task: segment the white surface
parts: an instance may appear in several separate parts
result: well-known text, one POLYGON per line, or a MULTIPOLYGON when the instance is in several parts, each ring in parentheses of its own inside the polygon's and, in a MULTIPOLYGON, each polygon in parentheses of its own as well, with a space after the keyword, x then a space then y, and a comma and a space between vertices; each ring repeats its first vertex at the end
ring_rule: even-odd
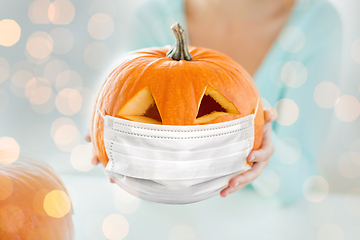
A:
POLYGON ((360 216, 359 212, 360 200, 360 195, 330 195, 319 203, 312 203, 304 199, 294 205, 286 207, 281 206, 275 199, 262 197, 250 190, 244 190, 230 195, 225 199, 217 196, 205 201, 187 205, 168 205, 149 202, 130 196, 114 184, 110 183, 106 177, 95 177, 63 175, 61 177, 67 188, 74 207, 73 221, 75 226, 76 240, 96 239, 97 240, 106 239, 103 230, 116 236, 122 236, 128 231, 125 239, 142 239, 151 240, 174 239, 174 233, 179 229, 186 229, 185 235, 189 235, 190 239, 203 239, 210 240, 214 239, 279 240, 293 239, 302 240, 360 240, 360 216), (113 224, 113 228, 103 226, 105 220, 110 218, 119 219, 119 225, 113 224), (123 231, 117 235, 116 231, 123 231))

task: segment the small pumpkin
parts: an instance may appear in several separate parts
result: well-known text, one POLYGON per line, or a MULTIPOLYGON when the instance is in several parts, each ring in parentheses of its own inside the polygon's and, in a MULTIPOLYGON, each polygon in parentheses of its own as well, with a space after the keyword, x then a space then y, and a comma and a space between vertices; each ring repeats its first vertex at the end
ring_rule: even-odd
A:
POLYGON ((175 47, 167 46, 142 49, 129 53, 123 57, 116 68, 109 74, 98 95, 92 121, 92 135, 95 151, 101 163, 105 166, 108 161, 103 140, 103 120, 98 111, 99 109, 103 114, 134 121, 152 124, 177 125, 190 125, 219 123, 243 117, 253 113, 259 100, 258 110, 255 119, 255 138, 254 149, 260 148, 262 138, 264 121, 263 108, 259 92, 251 77, 245 69, 229 57, 216 51, 199 47, 188 47, 186 43, 186 37, 184 29, 177 23, 172 26, 176 41, 175 47))
MULTIPOLYGON (((0 164, 0 239, 49 240, 69 240, 74 239, 74 228, 71 216, 73 212, 71 207, 71 203, 63 184, 53 170, 44 162, 38 160, 21 157, 12 164, 0 164)), ((0 155, 0 163, 1 161, 1 153, 0 155)))

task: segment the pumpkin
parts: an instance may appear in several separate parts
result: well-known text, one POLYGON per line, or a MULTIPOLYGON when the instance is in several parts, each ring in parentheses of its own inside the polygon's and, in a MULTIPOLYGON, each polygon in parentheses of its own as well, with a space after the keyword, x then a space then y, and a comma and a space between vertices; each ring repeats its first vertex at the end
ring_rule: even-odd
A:
POLYGON ((255 138, 254 149, 258 149, 261 145, 264 121, 263 108, 259 92, 249 73, 241 66, 228 56, 213 50, 199 47, 188 47, 186 43, 186 35, 184 30, 178 23, 171 26, 177 42, 173 47, 169 46, 148 48, 128 53, 121 60, 116 68, 109 74, 98 95, 93 115, 91 137, 93 141, 95 151, 101 163, 105 166, 108 161, 103 140, 103 120, 98 110, 104 114, 133 121, 152 124, 179 125, 213 124, 240 118, 254 113, 259 99, 259 105, 255 120, 255 138))
POLYGON ((0 164, 0 239, 47 240, 69 240, 74 239, 74 229, 71 216, 72 214, 71 203, 64 186, 52 169, 42 161, 21 157, 12 164, 0 164))

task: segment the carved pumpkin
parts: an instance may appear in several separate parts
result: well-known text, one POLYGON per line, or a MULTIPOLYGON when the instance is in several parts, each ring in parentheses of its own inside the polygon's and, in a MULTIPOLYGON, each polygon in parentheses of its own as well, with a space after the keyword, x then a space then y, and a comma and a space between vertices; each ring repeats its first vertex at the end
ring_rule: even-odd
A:
MULTIPOLYGON (((169 46, 143 49, 129 53, 125 56, 107 78, 101 89, 96 102, 98 108, 103 114, 134 121, 153 124, 178 125, 212 124, 237 119, 254 113, 259 99, 259 105, 255 120, 255 138, 254 149, 258 149, 261 144, 264 120, 263 108, 259 92, 251 77, 245 69, 229 57, 213 50, 197 47, 187 47, 185 33, 179 24, 174 24, 172 28, 176 38, 176 43, 174 47, 169 46)), ((103 120, 95 107, 92 122, 92 138, 97 156, 102 164, 106 166, 108 159, 103 141, 103 120)))
POLYGON ((71 217, 72 213, 71 203, 64 186, 60 180, 51 168, 43 162, 37 160, 21 158, 11 164, 0 164, 0 239, 49 240, 70 240, 74 238, 74 229, 71 217))

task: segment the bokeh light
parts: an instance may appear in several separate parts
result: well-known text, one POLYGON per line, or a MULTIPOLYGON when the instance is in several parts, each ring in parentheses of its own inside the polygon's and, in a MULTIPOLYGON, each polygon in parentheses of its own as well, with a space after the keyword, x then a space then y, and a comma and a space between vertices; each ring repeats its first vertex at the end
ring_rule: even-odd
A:
POLYGON ((168 239, 171 240, 181 240, 185 239, 190 240, 194 240, 196 239, 196 235, 194 231, 190 226, 184 225, 177 225, 171 229, 169 235, 168 239))
POLYGON ((71 125, 64 125, 60 127, 58 127, 60 128, 56 131, 54 139, 56 143, 60 144, 61 145, 67 145, 71 143, 76 139, 77 133, 77 129, 75 126, 71 125))
POLYGON ((56 80, 59 75, 67 70, 69 70, 69 68, 68 64, 64 61, 56 59, 52 60, 48 63, 46 65, 44 69, 44 76, 50 83, 55 85, 56 80))
POLYGON ((52 2, 48 10, 48 16, 51 22, 55 24, 64 25, 68 24, 73 21, 75 14, 75 8, 72 3, 68 0, 57 0, 53 2, 52 2))
POLYGON ((342 155, 341 156, 338 163, 338 169, 341 174, 344 178, 351 179, 355 179, 359 177, 360 175, 360 164, 357 159, 358 158, 355 157, 360 155, 356 152, 348 151, 350 152, 347 152, 342 155))
POLYGON ((303 188, 303 193, 306 199, 311 202, 320 202, 324 200, 327 196, 329 191, 329 185, 327 181, 322 177, 320 176, 312 176, 307 179, 304 183, 303 188))
POLYGON ((282 99, 275 103, 274 107, 278 112, 278 117, 276 120, 277 123, 281 125, 288 126, 294 123, 298 118, 299 113, 299 109, 297 105, 293 100, 289 99, 282 99))
POLYGON ((0 21, 0 45, 7 47, 13 46, 15 44, 19 41, 21 34, 21 29, 17 22, 11 19, 4 19, 0 21))
POLYGON ((314 98, 317 105, 323 108, 330 108, 334 107, 339 99, 340 95, 340 91, 338 87, 334 83, 325 81, 317 85, 314 92, 314 98))
POLYGON ((257 193, 261 196, 265 197, 269 197, 276 193, 280 186, 280 179, 277 174, 273 171, 272 170, 264 169, 261 175, 251 183, 257 193))
POLYGON ((301 146, 299 142, 296 139, 292 138, 285 138, 278 141, 275 148, 278 149, 283 149, 280 151, 275 151, 275 155, 280 162, 287 164, 292 164, 296 162, 300 159, 301 155, 301 146))
POLYGON ((338 101, 335 106, 335 113, 338 118, 342 121, 347 122, 351 122, 358 118, 360 114, 360 104, 358 100, 353 96, 349 95, 345 95, 341 97, 340 97, 338 101))
POLYGON ((68 88, 72 89, 81 90, 82 84, 82 79, 80 75, 75 71, 67 70, 65 70, 58 75, 56 79, 56 83, 55 85, 58 92, 60 92, 64 89, 68 88))
POLYGON ((36 0, 31 3, 31 4, 28 11, 28 15, 31 21, 35 24, 46 24, 50 23, 50 20, 48 16, 48 10, 50 6, 51 2, 48 0, 36 0))
POLYGON ((19 157, 20 153, 20 147, 16 140, 14 138, 8 137, 4 137, 0 138, 0 163, 3 164, 11 164, 15 162, 19 157))
POLYGON ((124 238, 128 235, 129 229, 129 224, 125 217, 121 215, 117 214, 112 214, 107 217, 104 220, 102 225, 102 229, 104 234, 108 239, 113 240, 120 240, 124 238))
POLYGON ((48 57, 51 53, 53 49, 53 45, 54 43, 52 38, 48 33, 39 31, 34 33, 28 38, 26 45, 26 49, 30 56, 36 59, 44 59, 48 57))
POLYGON ((61 218, 68 214, 71 208, 71 202, 69 197, 64 191, 58 190, 53 190, 46 195, 44 199, 44 204, 43 202, 44 209, 49 216, 56 218, 61 218))
POLYGON ((110 57, 110 53, 108 48, 105 44, 99 43, 92 43, 87 46, 87 47, 84 52, 84 60, 87 65, 92 68, 96 69, 100 69, 106 66, 108 63, 110 57))
POLYGON ((45 78, 40 77, 36 77, 27 82, 25 93, 26 96, 29 100, 34 111, 41 114, 46 114, 52 111, 55 107, 55 95, 52 89, 50 82, 45 78))
POLYGON ((306 37, 304 33, 299 27, 295 26, 285 26, 279 36, 279 43, 282 48, 286 51, 293 53, 300 51, 305 45, 306 39, 306 37))
POLYGON ((69 52, 72 48, 74 43, 74 38, 72 32, 66 28, 62 27, 60 27, 53 29, 50 33, 50 35, 54 42, 53 47, 53 53, 58 54, 65 54, 69 52))
POLYGON ((28 98, 30 102, 34 104, 39 105, 46 103, 50 98, 53 93, 51 86, 51 85, 47 79, 38 77, 35 77, 28 81, 26 86, 25 93, 26 97, 28 98))
POLYGON ((318 227, 325 225, 323 224, 331 223, 334 217, 334 210, 332 205, 324 201, 325 202, 310 204, 307 210, 307 216, 308 220, 313 226, 318 227))
POLYGON ((301 86, 306 82, 307 78, 307 70, 305 66, 300 62, 296 61, 292 61, 284 64, 281 71, 281 78, 285 85, 291 87, 296 88, 301 86))
POLYGON ((74 148, 80 144, 81 140, 81 135, 78 130, 74 122, 69 118, 61 117, 56 120, 52 123, 50 133, 57 147, 61 150, 65 152, 71 152, 74 148))
POLYGON ((10 72, 10 65, 4 58, 0 57, 0 83, 4 82, 9 76, 10 72))
POLYGON ((93 151, 91 146, 87 145, 78 145, 72 150, 70 160, 72 165, 76 170, 84 172, 90 171, 94 166, 95 165, 92 165, 90 160, 93 156, 93 151))
POLYGON ((360 38, 356 40, 355 40, 352 45, 351 48, 351 55, 355 62, 359 63, 360 65, 360 38))
POLYGON ((344 200, 344 204, 346 211, 352 215, 359 216, 360 216, 360 189, 358 188, 357 188, 350 190, 346 195, 346 196, 344 200))
POLYGON ((92 16, 98 13, 104 13, 112 17, 113 18, 116 14, 116 12, 117 8, 115 3, 114 0, 93 0, 90 6, 90 12, 89 10, 90 16, 92 16))
POLYGON ((124 190, 118 186, 114 184, 113 187, 114 200, 113 202, 115 207, 120 213, 129 214, 130 214, 134 212, 138 209, 140 203, 140 199, 128 193, 124 190))
POLYGON ((37 113, 42 114, 46 114, 50 113, 54 108, 55 110, 55 102, 56 96, 54 92, 52 91, 51 90, 51 94, 49 99, 44 103, 40 105, 36 104, 35 104, 31 102, 31 106, 33 110, 37 113))
POLYGON ((88 218, 85 223, 84 230, 88 238, 92 240, 105 240, 107 239, 103 233, 102 228, 102 224, 106 217, 102 215, 97 214, 88 218))
POLYGON ((91 36, 96 39, 101 40, 107 39, 109 37, 113 34, 114 28, 114 22, 112 18, 108 15, 103 13, 97 13, 90 18, 88 25, 88 31, 91 36))
POLYGON ((59 112, 65 115, 73 115, 77 113, 81 109, 82 103, 82 98, 80 94, 77 90, 69 88, 65 88, 60 92, 59 93, 56 98, 56 106, 59 112))
MULTIPOLYGON (((12 195, 13 191, 13 180, 9 177, 5 175, 1 175, 0 173, 0 201, 2 201, 6 199, 12 195)), ((0 158, 0 162, 1 164, 1 160, 0 158)), ((1 154, 0 156, 1 158, 1 154)))
POLYGON ((318 240, 344 240, 344 234, 342 230, 339 225, 335 224, 327 224, 323 226, 322 226, 318 232, 317 239, 318 240))
POLYGON ((70 125, 76 127, 76 126, 72 119, 64 117, 61 117, 57 119, 52 123, 50 131, 50 134, 53 139, 55 138, 55 135, 59 128, 65 125, 70 125))
POLYGON ((14 95, 18 97, 22 97, 22 98, 26 97, 25 90, 27 84, 30 80, 34 78, 34 74, 29 71, 25 71, 21 70, 17 72, 12 76, 11 81, 10 87, 14 95))
POLYGON ((4 89, 0 88, 0 114, 4 113, 8 108, 9 104, 9 97, 7 93, 4 89))

